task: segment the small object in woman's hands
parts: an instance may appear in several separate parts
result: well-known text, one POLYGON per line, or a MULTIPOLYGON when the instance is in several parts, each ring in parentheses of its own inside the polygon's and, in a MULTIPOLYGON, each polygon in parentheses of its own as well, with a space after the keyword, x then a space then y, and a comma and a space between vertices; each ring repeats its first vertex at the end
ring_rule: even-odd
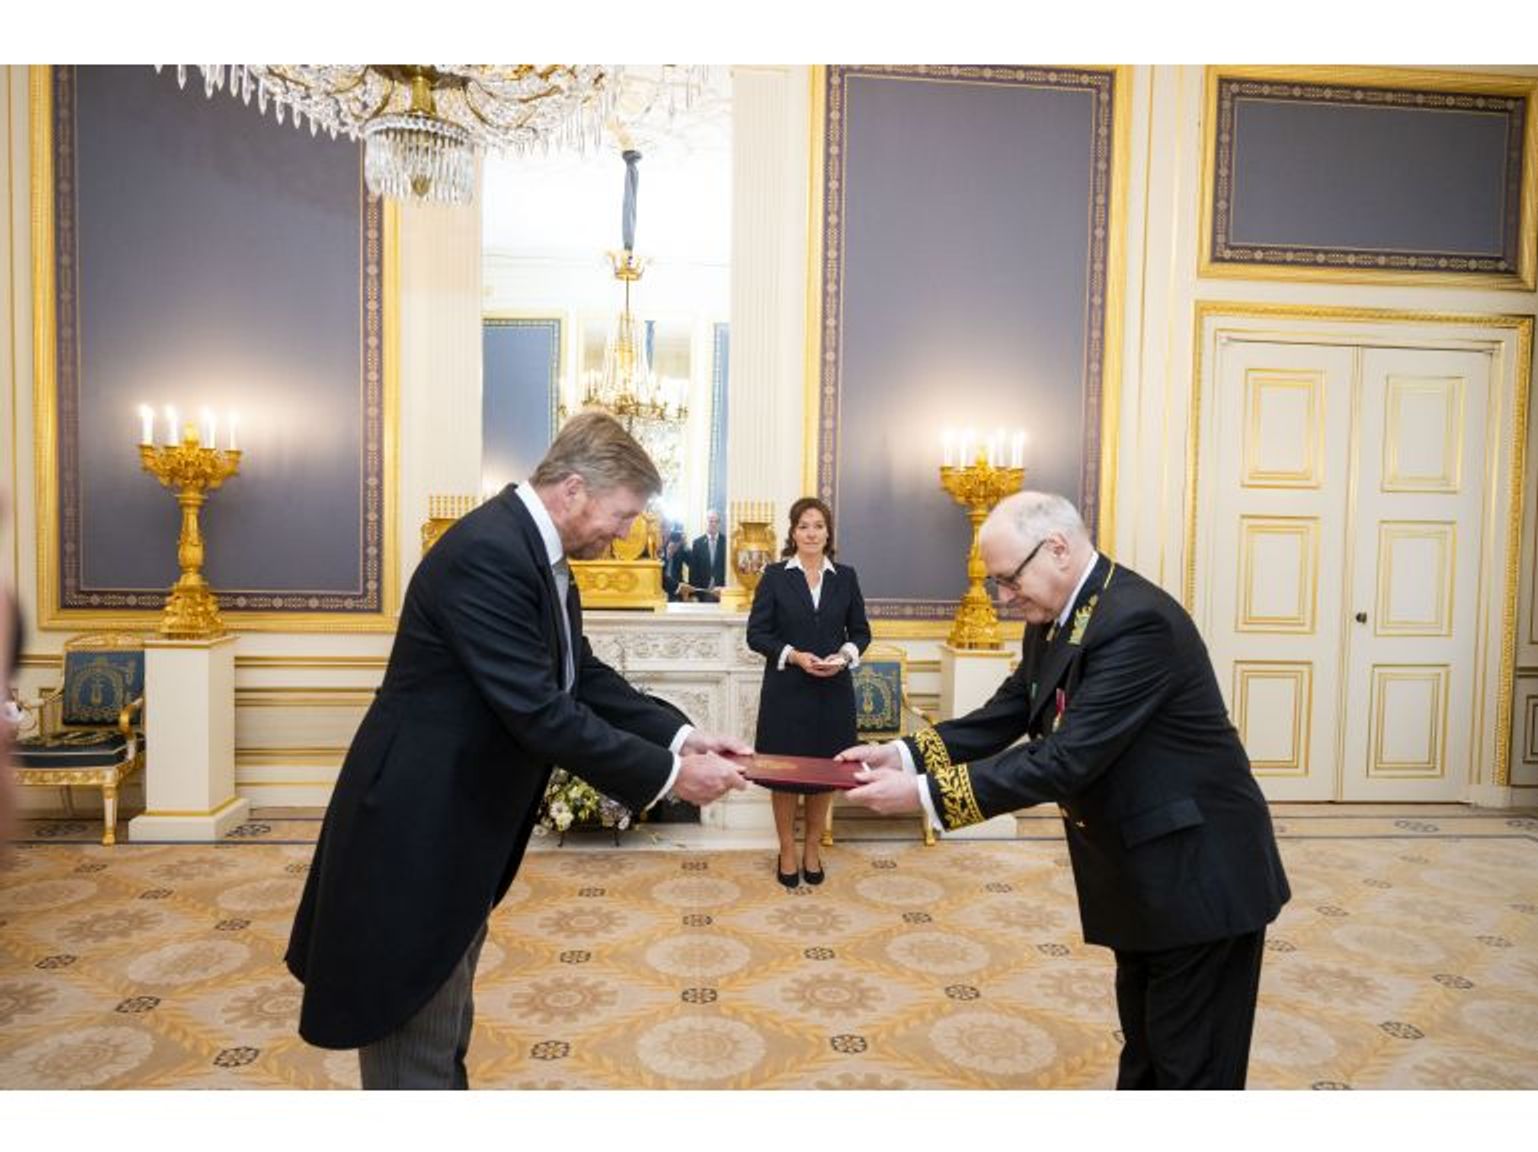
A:
POLYGON ((834 654, 826 657, 817 657, 815 663, 822 667, 831 668, 843 668, 847 663, 847 658, 842 654, 834 654))

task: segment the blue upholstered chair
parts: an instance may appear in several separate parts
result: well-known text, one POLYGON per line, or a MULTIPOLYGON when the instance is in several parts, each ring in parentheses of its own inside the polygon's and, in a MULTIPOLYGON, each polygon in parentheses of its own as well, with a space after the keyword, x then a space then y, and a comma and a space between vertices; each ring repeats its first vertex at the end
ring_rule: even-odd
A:
POLYGON ((73 815, 72 788, 79 785, 102 789, 104 813, 103 845, 115 844, 118 788, 144 761, 143 716, 145 673, 143 639, 137 635, 99 633, 77 636, 64 644, 63 683, 40 699, 23 704, 30 716, 12 753, 20 784, 60 788, 66 812, 73 815))
MULTIPOLYGON (((872 642, 862 655, 860 664, 853 672, 857 732, 861 742, 876 743, 891 740, 930 723, 930 718, 910 703, 907 692, 907 658, 905 650, 897 646, 872 642)), ((830 805, 827 825, 820 839, 823 845, 833 845, 833 805, 830 805)), ((922 814, 920 819, 925 845, 935 844, 935 836, 922 814)))

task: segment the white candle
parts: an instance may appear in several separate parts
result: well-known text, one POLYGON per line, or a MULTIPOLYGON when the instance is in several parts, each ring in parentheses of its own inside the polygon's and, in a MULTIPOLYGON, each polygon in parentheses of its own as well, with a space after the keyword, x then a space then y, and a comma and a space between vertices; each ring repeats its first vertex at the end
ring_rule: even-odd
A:
POLYGON ((971 466, 973 462, 973 453, 972 449, 973 433, 969 428, 962 433, 960 443, 960 466, 965 467, 971 466))
POLYGON ((1024 459, 1025 431, 1017 431, 1014 436, 1011 455, 1012 467, 1019 468, 1023 467, 1024 459))
POLYGON ((216 446, 216 437, 217 427, 216 418, 210 409, 204 408, 202 412, 202 442, 204 446, 212 448, 216 446))
POLYGON ((167 424, 167 445, 176 446, 180 441, 180 431, 178 425, 178 414, 174 406, 168 405, 164 408, 167 424))
POLYGON ((140 404, 138 410, 141 421, 141 433, 140 444, 146 446, 153 446, 153 436, 154 414, 152 408, 145 404, 140 404))
POLYGON ((235 411, 230 411, 227 417, 228 439, 228 450, 233 452, 237 450, 237 428, 239 420, 239 413, 235 411))
POLYGON ((951 429, 945 429, 942 434, 943 456, 943 463, 945 467, 955 467, 955 432, 951 429))

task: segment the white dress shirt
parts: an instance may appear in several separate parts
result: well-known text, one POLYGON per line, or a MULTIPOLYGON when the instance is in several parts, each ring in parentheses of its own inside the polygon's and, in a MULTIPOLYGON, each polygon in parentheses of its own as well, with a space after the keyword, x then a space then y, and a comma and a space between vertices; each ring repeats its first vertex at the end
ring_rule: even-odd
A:
MULTIPOLYGON (((829 575, 836 575, 836 568, 825 554, 821 564, 821 577, 815 587, 808 585, 815 610, 819 607, 823 583, 829 575)), ((860 662, 859 648, 851 642, 845 642, 838 651, 846 657, 847 665, 850 669, 857 668, 860 662)), ((793 650, 792 646, 787 644, 782 649, 777 664, 777 670, 783 671, 793 650)), ((798 553, 786 561, 786 570, 793 569, 804 574, 805 570, 798 553)))
MULTIPOLYGON (((904 741, 898 739, 895 743, 902 761, 904 771, 913 777, 920 801, 930 827, 938 832, 943 832, 943 827, 936 814, 927 781, 923 775, 917 773, 910 751, 904 741)), ((1100 558, 1098 552, 1092 549, 1089 559, 1055 623, 1056 630, 1064 627, 1083 587, 1100 558)))
MULTIPOLYGON (((540 533, 560 598, 559 615, 565 640, 563 691, 569 692, 575 680, 575 649, 565 606, 565 597, 570 577, 570 570, 557 529, 547 509, 539 498, 531 481, 527 480, 515 489, 516 494, 528 510, 540 533)), ((672 769, 662 789, 646 807, 650 807, 670 792, 681 769, 680 748, 693 730, 692 725, 683 724, 670 744, 673 760, 672 769)))

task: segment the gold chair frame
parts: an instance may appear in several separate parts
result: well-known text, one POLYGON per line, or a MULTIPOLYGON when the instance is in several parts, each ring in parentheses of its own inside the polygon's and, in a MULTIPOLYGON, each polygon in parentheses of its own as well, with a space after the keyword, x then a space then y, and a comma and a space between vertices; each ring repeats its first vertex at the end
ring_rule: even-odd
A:
POLYGON ((65 688, 63 669, 70 653, 78 651, 136 651, 144 648, 143 636, 123 633, 86 633, 65 642, 60 684, 35 700, 20 702, 30 717, 18 735, 48 738, 70 731, 119 731, 126 740, 129 756, 115 764, 73 769, 16 766, 17 782, 26 786, 59 788, 66 816, 74 816, 73 786, 100 787, 103 796, 104 846, 114 846, 119 786, 143 766, 145 755, 142 724, 144 700, 143 694, 130 701, 120 710, 115 727, 103 726, 65 725, 62 720, 65 688))

